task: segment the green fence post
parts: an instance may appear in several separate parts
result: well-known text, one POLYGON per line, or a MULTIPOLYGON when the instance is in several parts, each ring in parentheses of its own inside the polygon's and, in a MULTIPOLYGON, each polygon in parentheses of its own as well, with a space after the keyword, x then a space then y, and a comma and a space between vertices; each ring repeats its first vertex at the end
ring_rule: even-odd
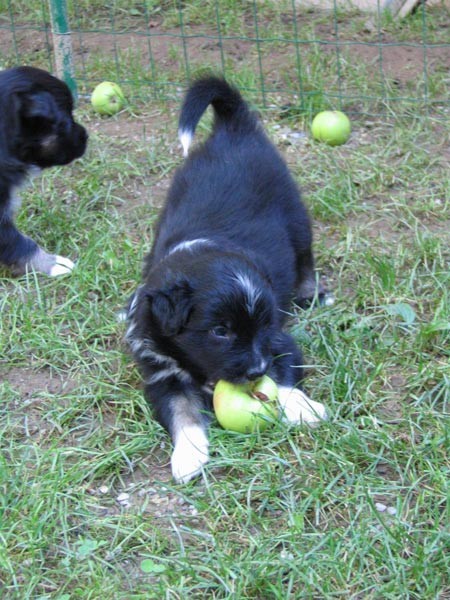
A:
POLYGON ((57 76, 66 82, 75 98, 77 97, 77 93, 76 84, 74 76, 71 36, 69 29, 67 6, 66 0, 49 0, 49 4, 51 19, 56 72, 57 76))

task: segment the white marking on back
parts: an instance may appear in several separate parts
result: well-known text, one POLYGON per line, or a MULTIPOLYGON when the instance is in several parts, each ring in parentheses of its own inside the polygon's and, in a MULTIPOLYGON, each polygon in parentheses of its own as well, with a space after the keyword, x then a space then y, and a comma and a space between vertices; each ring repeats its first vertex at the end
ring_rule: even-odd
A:
POLYGON ((211 241, 205 238, 197 238, 199 239, 190 240, 181 242, 176 245, 169 251, 168 255, 170 255, 176 252, 180 251, 193 249, 193 245, 194 246, 198 244, 206 244, 211 243, 211 241))

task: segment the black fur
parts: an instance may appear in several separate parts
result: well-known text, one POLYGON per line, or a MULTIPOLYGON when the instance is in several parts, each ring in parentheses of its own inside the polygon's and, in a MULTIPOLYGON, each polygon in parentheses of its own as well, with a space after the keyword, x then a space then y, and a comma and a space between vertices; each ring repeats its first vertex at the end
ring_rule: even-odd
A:
POLYGON ((87 141, 87 131, 73 120, 73 101, 69 88, 61 81, 43 70, 30 67, 17 67, 0 72, 0 262, 9 267, 17 274, 21 274, 29 268, 43 271, 49 274, 54 274, 54 267, 60 257, 47 254, 34 241, 20 233, 14 225, 15 197, 16 191, 33 172, 56 165, 64 165, 83 155, 87 141))
MULTIPOLYGON (((128 310, 129 326, 127 340, 144 377, 145 395, 154 407, 157 419, 171 434, 176 446, 178 430, 186 424, 206 428, 210 418, 212 386, 221 378, 237 384, 256 379, 266 373, 281 386, 288 388, 299 387, 303 376, 301 352, 291 336, 282 330, 293 299, 302 304, 311 300, 317 292, 313 266, 311 225, 297 187, 285 163, 264 132, 256 115, 251 111, 238 92, 221 79, 212 77, 196 81, 187 94, 181 112, 179 127, 180 139, 192 136, 199 119, 210 103, 215 110, 215 122, 212 134, 204 144, 193 150, 176 173, 156 229, 154 244, 145 262, 143 283, 136 292, 128 310)), ((181 481, 189 479, 189 474, 178 472, 173 458, 172 467, 176 478, 181 481)))

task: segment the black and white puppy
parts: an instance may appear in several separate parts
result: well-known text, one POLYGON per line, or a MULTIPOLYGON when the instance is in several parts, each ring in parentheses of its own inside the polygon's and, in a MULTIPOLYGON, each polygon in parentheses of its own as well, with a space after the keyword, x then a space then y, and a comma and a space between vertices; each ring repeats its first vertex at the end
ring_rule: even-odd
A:
POLYGON ((85 129, 74 121, 72 95, 67 85, 44 70, 25 66, 0 71, 0 262, 10 268, 14 274, 22 274, 28 270, 35 270, 54 276, 70 272, 74 265, 70 259, 48 253, 35 242, 18 231, 14 224, 14 214, 18 207, 17 192, 29 176, 45 168, 67 164, 84 154, 88 137, 85 129))
POLYGON ((153 247, 145 261, 144 280, 134 294, 127 309, 128 325, 126 339, 143 375, 146 397, 153 405, 157 419, 170 433, 174 446, 171 463, 175 481, 185 482, 200 473, 208 458, 207 428, 211 418, 212 386, 220 379, 239 384, 267 374, 278 383, 281 412, 289 422, 313 424, 326 417, 324 406, 309 399, 301 388, 303 357, 294 339, 282 329, 292 300, 302 305, 323 292, 317 289, 313 266, 311 225, 297 187, 285 163, 264 132, 257 116, 249 108, 238 91, 219 78, 209 77, 196 81, 186 94, 179 122, 179 136, 186 155, 196 127, 207 106, 211 104, 215 114, 214 131, 204 144, 194 149, 176 173, 157 225, 153 247))

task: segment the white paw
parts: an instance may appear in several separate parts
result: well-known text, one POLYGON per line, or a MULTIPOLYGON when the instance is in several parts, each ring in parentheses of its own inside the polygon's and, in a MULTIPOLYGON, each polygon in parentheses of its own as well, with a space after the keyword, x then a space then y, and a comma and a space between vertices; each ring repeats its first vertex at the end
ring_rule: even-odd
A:
POLYGON ((311 426, 316 425, 322 421, 327 419, 327 413, 324 405, 312 400, 302 391, 299 389, 279 386, 279 401, 283 414, 285 420, 290 423, 295 424, 305 423, 311 426))
POLYGON ((56 263, 50 268, 49 275, 53 277, 71 273, 75 265, 70 259, 60 256, 56 256, 56 263))
POLYGON ((205 431, 199 425, 190 425, 182 428, 177 434, 174 444, 174 448, 171 459, 171 466, 174 479, 179 483, 185 483, 202 473, 203 467, 209 460, 209 454, 208 450, 209 444, 205 431))

